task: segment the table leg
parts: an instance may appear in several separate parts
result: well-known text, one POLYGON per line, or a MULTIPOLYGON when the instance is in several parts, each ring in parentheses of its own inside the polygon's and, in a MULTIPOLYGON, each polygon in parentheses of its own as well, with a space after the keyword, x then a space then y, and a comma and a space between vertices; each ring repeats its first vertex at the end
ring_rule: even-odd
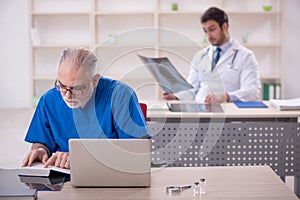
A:
POLYGON ((299 195, 300 190, 299 186, 300 188, 300 185, 299 176, 295 176, 294 179, 294 192, 297 196, 298 197, 300 198, 300 193, 299 195))

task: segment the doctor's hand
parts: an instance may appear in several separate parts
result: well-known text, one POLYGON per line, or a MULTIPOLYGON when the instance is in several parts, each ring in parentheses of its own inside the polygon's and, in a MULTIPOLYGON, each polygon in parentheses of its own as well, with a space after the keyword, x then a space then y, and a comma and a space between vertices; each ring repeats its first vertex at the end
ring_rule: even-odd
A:
POLYGON ((211 94, 207 95, 205 99, 205 103, 211 104, 215 104, 222 103, 226 101, 229 101, 229 96, 226 92, 226 94, 211 94))
POLYGON ((44 167, 49 167, 47 166, 51 165, 62 168, 70 169, 69 154, 69 152, 57 152, 53 154, 44 165, 44 167))
POLYGON ((169 94, 171 93, 164 92, 163 95, 163 99, 166 100, 178 100, 178 98, 173 94, 169 94))

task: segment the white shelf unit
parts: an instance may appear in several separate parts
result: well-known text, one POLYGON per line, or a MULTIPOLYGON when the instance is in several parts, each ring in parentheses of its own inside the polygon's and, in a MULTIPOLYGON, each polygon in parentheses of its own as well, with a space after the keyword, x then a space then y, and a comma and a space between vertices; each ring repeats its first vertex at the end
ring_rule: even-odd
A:
POLYGON ((152 0, 125 0, 121 2, 113 0, 29 0, 31 44, 32 92, 33 97, 42 95, 47 89, 51 88, 56 77, 57 60, 63 48, 73 46, 84 46, 94 51, 98 58, 99 72, 105 76, 124 81, 135 89, 140 100, 151 100, 161 98, 161 90, 151 75, 143 66, 136 54, 138 53, 147 56, 167 56, 182 75, 187 78, 191 60, 195 53, 207 44, 200 22, 200 16, 209 6, 217 6, 225 10, 229 16, 230 31, 231 37, 238 40, 254 52, 259 62, 262 81, 270 81, 281 82, 281 0, 247 0, 243 1, 237 0, 152 0), (263 11, 262 7, 265 3, 272 5, 272 11, 263 11), (177 12, 171 9, 174 2, 179 6, 177 12), (246 37, 248 41, 244 42, 242 37, 246 37))

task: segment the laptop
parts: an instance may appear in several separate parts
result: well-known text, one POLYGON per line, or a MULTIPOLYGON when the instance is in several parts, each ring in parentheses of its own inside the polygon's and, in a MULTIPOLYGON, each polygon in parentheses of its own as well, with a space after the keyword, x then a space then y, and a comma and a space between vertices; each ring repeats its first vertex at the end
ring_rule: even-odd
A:
POLYGON ((147 139, 69 139, 70 158, 71 184, 75 187, 150 187, 151 181, 151 140, 147 139))
POLYGON ((217 104, 213 104, 195 103, 171 103, 167 102, 168 109, 172 112, 223 112, 221 105, 217 104))

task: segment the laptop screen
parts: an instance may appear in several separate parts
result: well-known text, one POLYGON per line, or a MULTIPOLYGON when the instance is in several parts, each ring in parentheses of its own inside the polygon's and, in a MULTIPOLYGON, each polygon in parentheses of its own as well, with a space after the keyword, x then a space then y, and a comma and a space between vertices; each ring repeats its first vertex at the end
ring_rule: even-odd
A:
POLYGON ((167 103, 168 107, 171 112, 223 112, 223 111, 222 107, 218 104, 209 104, 191 103, 167 103))

